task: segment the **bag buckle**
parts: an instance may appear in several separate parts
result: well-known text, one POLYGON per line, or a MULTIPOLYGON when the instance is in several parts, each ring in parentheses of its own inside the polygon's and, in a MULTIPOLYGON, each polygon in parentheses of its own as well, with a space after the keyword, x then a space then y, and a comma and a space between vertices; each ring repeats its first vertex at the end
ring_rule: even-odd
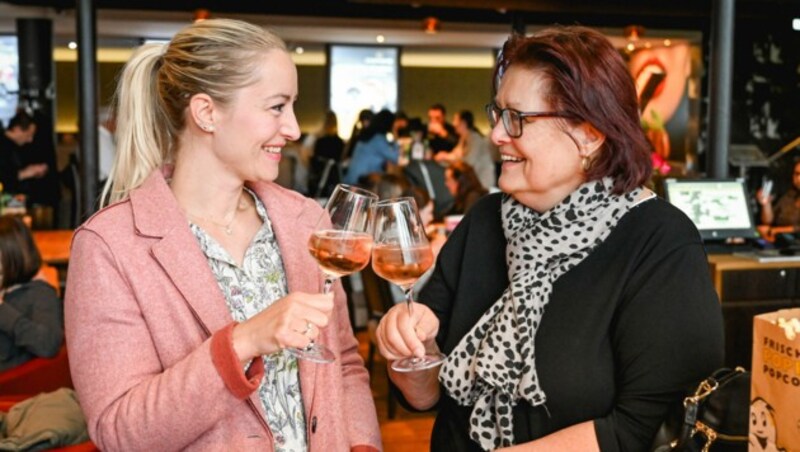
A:
POLYGON ((702 452, 708 452, 711 446, 717 438, 717 432, 702 422, 698 420, 695 425, 695 430, 692 435, 693 437, 696 432, 702 433, 706 437, 706 441, 702 449, 702 452))

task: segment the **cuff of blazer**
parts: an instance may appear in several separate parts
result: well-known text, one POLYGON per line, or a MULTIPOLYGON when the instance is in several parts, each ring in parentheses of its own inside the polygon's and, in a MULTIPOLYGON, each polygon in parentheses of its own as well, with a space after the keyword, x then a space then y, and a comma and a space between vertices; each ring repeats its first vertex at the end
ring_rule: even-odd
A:
POLYGON ((353 452, 380 452, 379 449, 371 445, 356 445, 351 447, 350 451, 353 452))
POLYGON ((233 322, 215 333, 211 339, 211 355, 214 366, 221 377, 227 389, 238 399, 243 400, 257 389, 264 374, 264 368, 261 356, 254 359, 245 373, 233 346, 233 329, 238 323, 233 322))

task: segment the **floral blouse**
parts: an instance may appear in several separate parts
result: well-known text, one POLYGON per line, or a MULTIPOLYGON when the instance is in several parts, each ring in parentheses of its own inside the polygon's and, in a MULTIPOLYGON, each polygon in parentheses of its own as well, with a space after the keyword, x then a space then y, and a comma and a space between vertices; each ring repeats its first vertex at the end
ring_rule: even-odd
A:
MULTIPOLYGON (((257 314, 288 293, 287 281, 279 248, 264 205, 252 191, 246 190, 255 200, 257 212, 263 221, 263 225, 246 251, 242 266, 238 267, 227 251, 200 227, 190 222, 190 227, 207 257, 210 266, 226 299, 227 305, 235 321, 241 322, 257 314)), ((276 353, 263 358, 265 374, 258 391, 262 405, 266 413, 266 420, 273 434, 276 452, 307 451, 305 417, 301 393, 297 359, 286 353, 276 353)))

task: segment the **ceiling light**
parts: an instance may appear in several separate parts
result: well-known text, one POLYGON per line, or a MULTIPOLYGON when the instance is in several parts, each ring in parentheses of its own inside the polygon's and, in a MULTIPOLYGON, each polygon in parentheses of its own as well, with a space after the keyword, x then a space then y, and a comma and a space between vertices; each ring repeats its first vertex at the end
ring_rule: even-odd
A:
POLYGON ((800 31, 800 18, 794 18, 792 22, 792 26, 793 30, 798 31, 800 31))
POLYGON ((304 48, 300 46, 298 46, 295 48, 295 52, 298 54, 303 54, 304 52, 304 48))
POLYGON ((384 43, 385 42, 385 38, 384 35, 380 34, 376 36, 376 42, 380 43, 384 43))
POLYGON ((209 10, 208 9, 200 8, 201 9, 196 9, 194 12, 194 22, 200 22, 211 18, 211 14, 209 10))
POLYGON ((672 43, 670 39, 665 39, 663 43, 665 44, 663 45, 667 47, 671 46, 672 43))
POLYGON ((77 43, 74 41, 70 41, 67 46, 69 49, 73 50, 77 49, 77 43))
POLYGON ((440 31, 441 25, 439 20, 435 17, 428 17, 422 20, 422 28, 424 32, 430 34, 434 34, 440 31))

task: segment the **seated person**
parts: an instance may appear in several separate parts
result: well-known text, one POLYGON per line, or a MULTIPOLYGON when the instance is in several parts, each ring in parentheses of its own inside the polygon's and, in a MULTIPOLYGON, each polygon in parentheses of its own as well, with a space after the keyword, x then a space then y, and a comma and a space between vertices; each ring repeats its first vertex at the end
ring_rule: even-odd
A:
POLYGON ((57 354, 63 342, 63 305, 54 288, 45 282, 34 279, 42 264, 40 255, 33 241, 29 230, 18 216, 1 216, 0 221, 0 371, 4 371, 26 362, 35 357, 52 357, 57 354))
POLYGON ((454 161, 445 171, 445 183, 449 191, 454 197, 454 202, 449 214, 452 215, 462 215, 466 213, 472 205, 482 197, 488 193, 487 189, 483 187, 474 170, 470 165, 462 161, 454 161))
POLYGON ((793 166, 792 187, 778 199, 778 201, 773 206, 774 196, 770 194, 764 195, 760 189, 757 194, 757 200, 761 208, 761 222, 766 225, 773 226, 790 226, 796 229, 800 226, 800 160, 793 166))
POLYGON ((394 114, 386 110, 381 110, 373 119, 370 124, 359 136, 344 179, 345 183, 353 185, 359 183, 362 177, 374 172, 382 172, 386 170, 387 166, 397 164, 399 153, 397 143, 388 139, 387 134, 391 131, 394 121, 394 114))

